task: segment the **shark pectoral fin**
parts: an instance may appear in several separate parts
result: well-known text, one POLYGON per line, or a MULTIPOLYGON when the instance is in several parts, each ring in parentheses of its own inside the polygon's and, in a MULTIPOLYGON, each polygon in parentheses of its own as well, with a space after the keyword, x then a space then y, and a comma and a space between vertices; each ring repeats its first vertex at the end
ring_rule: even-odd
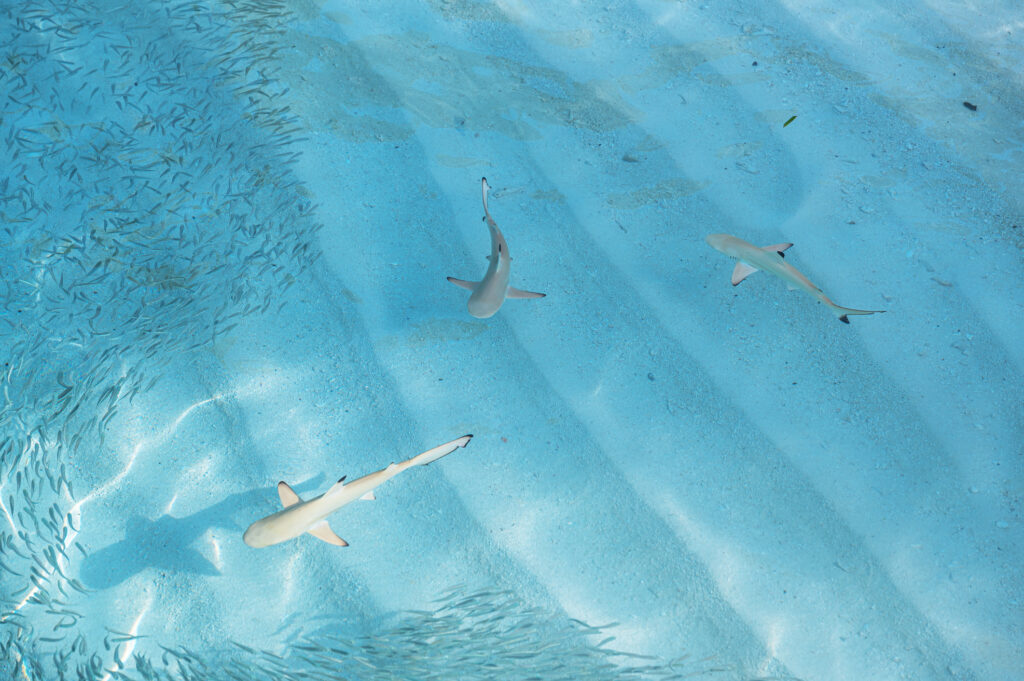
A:
POLYGON ((278 493, 283 507, 287 508, 300 502, 301 500, 297 493, 285 482, 283 481, 278 483, 278 493))
POLYGON ((360 497, 360 500, 376 500, 376 498, 374 493, 372 490, 360 497))
POLYGON ((510 299, 530 299, 546 297, 546 294, 520 290, 513 287, 509 287, 506 293, 506 297, 510 299))
POLYGON ((781 243, 762 247, 762 250, 769 252, 777 252, 780 256, 784 257, 784 252, 788 249, 794 245, 791 243, 781 243))
POLYGON ((475 290, 475 289, 479 282, 473 282, 459 279, 452 277, 447 277, 448 281, 458 286, 471 291, 475 290))
POLYGON ((348 543, 337 535, 332 530, 326 520, 322 520, 315 526, 308 530, 309 534, 327 543, 343 547, 348 546, 348 543))
POLYGON ((757 271, 757 268, 751 266, 743 262, 737 262, 732 274, 731 282, 733 286, 735 286, 742 282, 745 278, 757 271))

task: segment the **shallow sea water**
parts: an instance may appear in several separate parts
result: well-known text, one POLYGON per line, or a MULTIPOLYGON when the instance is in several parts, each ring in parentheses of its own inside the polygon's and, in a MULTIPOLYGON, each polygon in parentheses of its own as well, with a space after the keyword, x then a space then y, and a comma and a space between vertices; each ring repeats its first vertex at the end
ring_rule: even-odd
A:
POLYGON ((1024 669, 1024 408, 1024 185, 1024 11, 1016 3, 876 2, 574 2, 211 0, 116 2, 0 1, 0 349, 0 673, 12 679, 830 679, 1008 680, 1024 669), (307 499, 470 432, 474 440, 428 467, 413 467, 327 519, 347 548, 303 536, 257 550, 241 541, 249 524, 280 509, 279 480, 307 499), (735 261, 704 241, 725 232, 757 245, 795 243, 784 259, 841 305, 885 312, 839 322, 827 307, 765 272, 730 286, 735 261), (469 316, 466 291, 444 280, 482 278, 490 249, 480 178, 489 181, 488 209, 512 253, 511 287, 546 293, 544 299, 508 299, 490 319, 469 316))

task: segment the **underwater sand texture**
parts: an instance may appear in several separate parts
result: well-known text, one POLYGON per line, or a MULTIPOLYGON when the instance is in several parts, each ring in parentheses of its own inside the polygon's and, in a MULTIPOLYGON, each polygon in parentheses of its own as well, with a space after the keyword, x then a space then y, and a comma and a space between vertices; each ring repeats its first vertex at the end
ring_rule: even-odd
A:
POLYGON ((6 351, 0 412, 0 672, 19 679, 444 678, 718 678, 1008 680, 1024 667, 1022 521, 1024 207, 1021 203, 1021 9, 996 1, 975 15, 953 4, 610 3, 398 2, 383 8, 348 2, 184 1, 68 5, 37 1, 0 7, 2 121, 0 343, 6 351), (247 524, 280 508, 274 485, 285 479, 305 498, 470 431, 471 447, 394 480, 329 520, 351 546, 342 550, 308 537, 254 552, 240 538, 247 524), (478 200, 481 174, 494 186, 489 205, 514 257, 513 281, 549 294, 537 302, 509 301, 493 319, 473 320, 445 276, 484 270, 488 239, 478 200), (732 262, 703 243, 720 231, 760 244, 795 242, 786 259, 843 305, 888 311, 842 325, 820 305, 761 272, 732 288, 732 262))

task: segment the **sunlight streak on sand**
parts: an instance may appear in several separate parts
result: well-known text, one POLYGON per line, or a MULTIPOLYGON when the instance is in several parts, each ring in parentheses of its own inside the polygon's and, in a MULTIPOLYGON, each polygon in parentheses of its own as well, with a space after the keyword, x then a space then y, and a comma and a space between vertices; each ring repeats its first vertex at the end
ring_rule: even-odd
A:
POLYGON ((116 486, 124 479, 134 466, 138 456, 144 449, 148 449, 163 443, 173 435, 184 420, 197 408, 228 396, 224 394, 218 394, 212 397, 199 401, 185 409, 170 425, 153 438, 139 441, 134 447, 124 468, 117 474, 101 486, 96 488, 72 506, 71 513, 77 521, 80 513, 81 506, 96 497, 104 495, 112 488, 116 486))
MULTIPOLYGON (((119 645, 114 652, 114 663, 112 668, 108 669, 100 681, 109 681, 113 673, 119 672, 124 667, 125 663, 132 654, 136 646, 137 638, 132 638, 125 642, 123 651, 119 645)), ((138 629, 145 615, 152 605, 152 596, 148 596, 145 603, 139 612, 131 626, 126 633, 132 637, 137 636, 138 629)))
POLYGON ((296 588, 295 580, 296 568, 300 561, 301 556, 303 552, 297 549, 289 558, 284 572, 282 596, 282 603, 287 604, 291 602, 295 592, 296 588))
POLYGON ((212 534, 209 534, 208 541, 212 549, 213 557, 212 563, 213 563, 218 572, 222 572, 224 568, 224 563, 219 542, 212 534))
MULTIPOLYGON (((183 421, 197 408, 228 396, 229 395, 221 393, 195 403, 187 408, 168 426, 157 435, 150 439, 140 440, 134 447, 124 467, 113 477, 73 504, 69 510, 63 526, 67 533, 63 542, 64 553, 69 548, 79 533, 81 526, 81 507, 93 499, 104 495, 119 484, 133 468, 140 453, 144 450, 162 443, 171 437, 183 421), (74 522, 67 521, 69 516, 74 522), (74 529, 74 525, 78 526, 79 530, 74 529)), ((11 612, 17 612, 26 605, 39 590, 38 585, 34 585, 11 612)), ((63 564, 62 569, 69 570, 66 559, 61 556, 57 559, 63 564)), ((47 580, 55 570, 49 566, 45 573, 47 580)))
POLYGON ((17 534, 17 527, 14 522, 13 518, 10 513, 3 501, 2 498, 3 483, 0 483, 0 509, 2 509, 3 513, 7 520, 12 530, 15 535, 17 534))

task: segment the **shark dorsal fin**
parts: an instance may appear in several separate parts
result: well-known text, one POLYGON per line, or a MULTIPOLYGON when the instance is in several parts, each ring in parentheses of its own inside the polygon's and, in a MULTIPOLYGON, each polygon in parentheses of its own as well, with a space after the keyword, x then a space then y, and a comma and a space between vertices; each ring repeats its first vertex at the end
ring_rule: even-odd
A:
POLYGON ((283 481, 278 483, 278 493, 283 507, 287 508, 300 502, 301 500, 295 491, 285 482, 283 481))
POLYGON ((330 527, 326 520, 322 520, 307 531, 315 537, 327 543, 343 547, 348 546, 348 543, 337 535, 330 527))
POLYGON ((344 486, 344 482, 347 476, 342 476, 334 485, 333 484, 325 494, 329 494, 336 491, 340 489, 344 486))
POLYGON ((781 244, 776 244, 762 247, 762 250, 769 252, 775 252, 784 258, 784 251, 793 246, 793 243, 779 243, 781 244))
POLYGON ((731 282, 734 287, 743 281, 746 277, 759 270, 741 261, 736 263, 736 265, 732 274, 731 282))

